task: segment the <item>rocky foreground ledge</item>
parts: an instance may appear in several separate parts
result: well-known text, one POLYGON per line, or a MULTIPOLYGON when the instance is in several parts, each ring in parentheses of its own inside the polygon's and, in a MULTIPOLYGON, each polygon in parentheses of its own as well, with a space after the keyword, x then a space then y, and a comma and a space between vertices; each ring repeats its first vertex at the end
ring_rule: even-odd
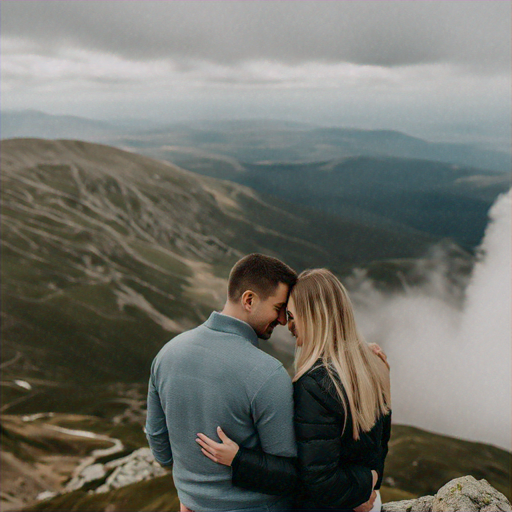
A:
POLYGON ((416 499, 385 503, 382 508, 383 512, 512 512, 512 506, 506 497, 495 489, 484 479, 478 481, 473 476, 465 476, 450 481, 446 484, 433 496, 427 496, 416 499))
MULTIPOLYGON (((446 484, 433 496, 426 496, 416 499, 384 503, 382 508, 382 512, 512 512, 512 505, 505 496, 494 488, 485 479, 477 480, 471 476, 465 476, 451 480, 446 484)), ((78 489, 87 490, 89 494, 97 494, 107 493, 143 480, 149 480, 166 474, 168 472, 159 466, 154 459, 149 448, 141 448, 124 457, 110 461, 104 464, 96 463, 81 467, 79 471, 64 489, 64 494, 78 489)), ((40 499, 46 499, 55 497, 56 493, 48 493, 41 494, 40 499)))

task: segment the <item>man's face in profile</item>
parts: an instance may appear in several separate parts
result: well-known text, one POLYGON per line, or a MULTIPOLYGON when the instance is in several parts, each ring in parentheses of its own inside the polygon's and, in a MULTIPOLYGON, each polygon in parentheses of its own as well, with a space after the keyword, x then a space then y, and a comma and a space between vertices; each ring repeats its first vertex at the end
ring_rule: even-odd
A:
POLYGON ((278 324, 282 325, 286 325, 286 306, 289 289, 288 285, 283 283, 279 283, 275 290, 269 297, 264 300, 260 300, 254 310, 251 325, 260 339, 267 340, 271 337, 274 329, 278 324))

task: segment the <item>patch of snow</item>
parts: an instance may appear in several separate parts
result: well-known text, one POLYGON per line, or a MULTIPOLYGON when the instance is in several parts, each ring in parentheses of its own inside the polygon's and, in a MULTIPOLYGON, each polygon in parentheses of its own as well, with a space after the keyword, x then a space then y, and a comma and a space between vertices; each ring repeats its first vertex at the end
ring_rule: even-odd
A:
POLYGON ((36 498, 39 501, 41 501, 55 497, 57 494, 56 492, 50 491, 44 491, 40 493, 39 493, 36 498))
POLYGON ((13 382, 18 386, 24 389, 28 390, 32 390, 32 386, 27 382, 23 380, 14 380, 13 382))

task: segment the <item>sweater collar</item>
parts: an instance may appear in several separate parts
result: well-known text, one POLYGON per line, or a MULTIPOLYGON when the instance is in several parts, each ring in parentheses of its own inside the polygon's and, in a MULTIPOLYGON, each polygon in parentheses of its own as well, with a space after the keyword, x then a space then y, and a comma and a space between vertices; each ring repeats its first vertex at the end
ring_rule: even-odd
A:
POLYGON ((230 316, 219 313, 214 311, 203 325, 213 330, 237 335, 246 339, 251 342, 254 346, 258 347, 258 337, 255 331, 250 325, 243 321, 230 316))

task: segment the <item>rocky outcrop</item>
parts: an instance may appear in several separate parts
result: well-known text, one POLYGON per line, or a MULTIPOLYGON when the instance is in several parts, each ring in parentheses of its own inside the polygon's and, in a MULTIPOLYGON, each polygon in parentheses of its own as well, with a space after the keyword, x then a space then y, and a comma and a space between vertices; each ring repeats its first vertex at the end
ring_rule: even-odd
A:
POLYGON ((140 481, 165 475, 168 472, 156 462, 149 448, 142 448, 135 451, 128 456, 105 464, 105 471, 115 468, 113 472, 109 475, 104 484, 97 488, 94 492, 98 493, 102 493, 140 481))
MULTIPOLYGON (((64 488, 62 492, 65 493, 74 491, 78 489, 86 490, 91 493, 103 493, 141 481, 166 475, 168 471, 161 467, 155 460, 149 448, 140 448, 129 455, 118 459, 115 459, 104 464, 100 463, 95 463, 84 466, 80 466, 77 473, 64 488)), ((49 491, 45 491, 36 498, 39 500, 43 500, 55 497, 58 493, 49 491)))
MULTIPOLYGON (((512 506, 508 499, 485 480, 477 480, 471 476, 464 476, 450 481, 438 490, 434 496, 426 496, 415 499, 385 503, 382 507, 382 512, 512 512, 512 506)), ((143 480, 147 480, 169 474, 167 470, 161 467, 155 460, 149 448, 141 448, 124 457, 112 460, 103 464, 97 462, 81 468, 79 472, 63 491, 68 492, 80 488, 91 493, 105 493, 143 480)), ((56 493, 45 492, 39 499, 52 498, 56 493)))
POLYGON ((484 479, 478 481, 473 476, 465 476, 450 481, 446 484, 433 496, 427 496, 416 499, 387 503, 383 505, 382 512, 512 512, 512 506, 506 497, 495 489, 484 479))

